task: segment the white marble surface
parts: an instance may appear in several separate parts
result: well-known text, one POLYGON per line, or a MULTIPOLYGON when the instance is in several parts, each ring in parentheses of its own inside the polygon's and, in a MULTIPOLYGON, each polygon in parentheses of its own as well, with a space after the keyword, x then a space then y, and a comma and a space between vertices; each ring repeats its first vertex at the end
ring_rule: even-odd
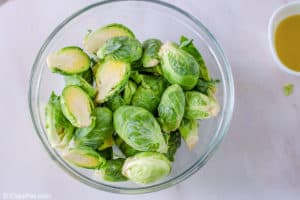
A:
POLYGON ((236 105, 231 127, 225 140, 216 154, 198 173, 182 183, 166 190, 154 193, 134 196, 112 194, 96 190, 84 185, 65 174, 50 158, 44 150, 35 133, 30 118, 27 102, 28 81, 32 63, 38 50, 48 35, 58 23, 75 11, 92 2, 87 0, 42 1, 38 0, 10 0, 0 6, 0 58, 1 63, 0 84, 1 97, 0 104, 1 137, 0 142, 0 200, 4 193, 22 194, 26 193, 41 194, 50 194, 53 199, 101 199, 110 200, 125 199, 164 200, 197 199, 214 200, 221 199, 238 200, 269 199, 300 199, 300 79, 286 74, 277 69, 269 51, 267 40, 267 22, 274 9, 289 1, 279 0, 229 0, 225 1, 215 0, 175 0, 170 2, 181 7, 200 19, 215 35, 223 47, 230 61, 235 81, 236 95, 236 105), (295 93, 289 97, 285 97, 282 92, 282 86, 286 83, 295 83, 295 93))

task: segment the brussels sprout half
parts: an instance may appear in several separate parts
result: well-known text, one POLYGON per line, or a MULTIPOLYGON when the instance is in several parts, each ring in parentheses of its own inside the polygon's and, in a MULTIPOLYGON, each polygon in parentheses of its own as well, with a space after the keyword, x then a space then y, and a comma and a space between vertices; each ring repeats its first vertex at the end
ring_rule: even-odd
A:
POLYGON ((73 126, 80 128, 87 127, 91 125, 92 121, 92 111, 93 113, 94 106, 90 98, 80 87, 72 85, 65 87, 62 92, 61 101, 61 105, 63 113, 67 119, 71 122, 73 126))
POLYGON ((97 90, 91 85, 82 77, 79 75, 74 75, 70 76, 65 76, 64 78, 67 86, 68 85, 75 85, 80 87, 92 98, 94 98, 96 96, 97 90))
POLYGON ((119 36, 121 37, 114 37, 107 40, 104 44, 97 52, 97 56, 101 59, 107 58, 111 59, 120 60, 131 63, 138 60, 142 55, 142 46, 140 42, 134 38, 132 38, 124 36, 119 36))
POLYGON ((163 131, 168 133, 172 131, 175 131, 179 127, 184 114, 185 104, 185 95, 182 89, 179 85, 175 84, 170 86, 164 91, 160 103, 158 107, 158 112, 159 118, 158 120, 160 123, 163 131))
POLYGON ((112 113, 108 108, 104 107, 96 107, 93 113, 94 117, 95 115, 95 120, 93 120, 93 122, 89 127, 85 128, 77 129, 75 133, 75 144, 80 146, 83 145, 91 147, 95 149, 99 148, 100 146, 104 144, 107 139, 111 137, 114 131, 112 117, 112 113))
POLYGON ((162 43, 160 40, 156 39, 149 39, 143 42, 143 50, 142 62, 144 67, 146 68, 150 67, 154 67, 159 64, 160 61, 159 60, 158 53, 160 48, 162 44, 162 43))
POLYGON ((161 66, 163 75, 170 83, 175 84, 179 84, 183 89, 188 90, 192 89, 197 83, 199 76, 199 67, 197 62, 194 57, 185 51, 179 48, 177 44, 170 42, 163 44, 160 49, 159 54, 161 61, 161 66))
POLYGON ((105 164, 106 160, 97 153, 96 151, 89 147, 88 147, 83 146, 79 147, 67 149, 63 152, 62 157, 62 158, 71 163, 79 167, 91 169, 94 169, 100 167, 105 164))
POLYGON ((113 23, 100 28, 92 32, 89 32, 85 37, 83 43, 85 49, 90 53, 96 53, 100 47, 102 47, 106 40, 107 40, 114 37, 121 36, 127 36, 133 38, 135 37, 132 31, 123 25, 121 24, 113 23))
POLYGON ((47 58, 47 64, 49 68, 50 68, 52 72, 57 73, 68 75, 76 74, 81 73, 89 69, 90 65, 90 59, 88 55, 80 48, 75 46, 68 46, 70 47, 65 47, 56 52, 49 54, 47 58))
POLYGON ((214 97, 207 96, 199 92, 193 91, 189 91, 185 93, 186 98, 186 102, 185 111, 184 117, 191 119, 205 119, 217 116, 218 112, 220 111, 220 107, 218 103, 214 97))
POLYGON ((60 97, 55 95, 54 92, 51 95, 49 100, 46 106, 45 112, 46 130, 48 139, 53 148, 62 148, 66 147, 69 143, 73 136, 74 128, 70 122, 66 119, 61 110, 60 97))
POLYGON ((132 157, 127 158, 123 166, 122 170, 122 174, 135 183, 146 184, 152 183, 166 176, 170 173, 171 169, 171 162, 162 154, 154 152, 141 152, 132 157))
POLYGON ((109 181, 112 182, 126 181, 127 179, 122 173, 122 169, 125 159, 119 158, 118 159, 110 160, 107 161, 105 165, 95 172, 96 174, 101 176, 103 180, 109 181))
POLYGON ((150 112, 145 109, 140 107, 130 106, 122 106, 114 112, 113 117, 114 128, 119 136, 128 144, 135 149, 141 151, 154 151, 163 153, 167 153, 167 145, 161 132, 160 127, 158 123, 150 112))
POLYGON ((98 64, 95 77, 96 79, 96 84, 98 92, 97 96, 96 97, 96 102, 98 103, 102 103, 106 101, 111 97, 117 93, 122 89, 123 89, 127 82, 129 78, 130 74, 130 67, 129 63, 121 61, 111 60, 106 60, 98 64))
POLYGON ((179 126, 179 131, 181 135, 189 150, 192 150, 195 146, 197 143, 199 139, 198 132, 198 124, 197 120, 190 119, 186 119, 184 118, 181 123, 180 128, 179 126))

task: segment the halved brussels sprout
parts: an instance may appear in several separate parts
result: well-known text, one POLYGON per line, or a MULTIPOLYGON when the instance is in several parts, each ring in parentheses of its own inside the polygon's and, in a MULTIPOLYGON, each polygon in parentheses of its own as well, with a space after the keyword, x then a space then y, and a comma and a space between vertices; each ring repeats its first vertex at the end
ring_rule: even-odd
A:
MULTIPOLYGON (((179 132, 177 131, 175 132, 169 133, 168 140, 167 139, 168 147, 168 152, 165 154, 167 158, 171 161, 174 161, 174 158, 177 151, 181 145, 181 136, 179 132)), ((167 134, 166 132, 165 134, 167 134)))
POLYGON ((98 149, 100 151, 104 150, 113 146, 114 144, 114 140, 112 136, 111 136, 107 138, 106 138, 103 143, 98 149))
POLYGON ((198 132, 198 124, 197 120, 190 119, 186 119, 184 118, 179 128, 179 131, 181 135, 189 150, 192 150, 195 146, 197 143, 199 139, 198 132))
POLYGON ((183 89, 188 90, 192 89, 196 84, 198 80, 199 76, 199 67, 197 61, 190 54, 183 50, 179 48, 177 44, 170 42, 163 44, 160 49, 159 54, 161 61, 161 66, 163 75, 170 83, 175 84, 179 84, 183 89))
POLYGON ((48 139, 53 148, 63 148, 67 146, 73 136, 74 128, 71 123, 67 120, 63 114, 61 109, 60 98, 58 95, 57 97, 53 91, 48 102, 46 106, 45 113, 46 128, 47 134, 48 139))
POLYGON ((122 173, 125 176, 132 181, 136 183, 145 184, 152 183, 168 175, 171 171, 171 162, 162 154, 154 152, 141 152, 132 157, 127 158, 123 166, 122 173))
POLYGON ((136 91, 137 87, 136 83, 130 80, 129 80, 125 87, 124 91, 124 95, 123 96, 125 104, 129 105, 131 102, 132 98, 134 95, 136 91))
POLYGON ((219 80, 215 80, 211 79, 212 80, 207 81, 203 79, 199 79, 195 88, 198 91, 209 96, 214 96, 217 90, 217 85, 220 81, 219 80))
POLYGON ((113 23, 114 24, 109 24, 94 31, 87 34, 84 39, 83 44, 86 50, 90 53, 96 53, 100 47, 102 47, 106 40, 107 40, 114 37, 121 36, 127 36, 133 38, 135 37, 132 31, 128 29, 128 28, 121 24, 113 23))
POLYGON ((90 59, 88 55, 80 48, 75 46, 68 46, 70 47, 65 47, 56 52, 49 54, 47 58, 47 64, 49 68, 50 68, 52 72, 57 73, 68 75, 81 73, 89 69, 90 63, 90 59))
POLYGON ((120 91, 126 84, 129 78, 130 74, 130 64, 122 61, 110 60, 106 60, 102 62, 101 62, 97 68, 96 73, 96 83, 98 91, 98 93, 96 97, 96 102, 98 103, 102 103, 106 101, 111 97, 120 91))
POLYGON ((106 106, 114 112, 115 110, 124 105, 125 105, 125 101, 124 100, 120 94, 117 94, 110 98, 109 99, 105 104, 106 106))
POLYGON ((164 91, 164 92, 158 107, 158 112, 159 118, 158 120, 160 123, 163 131, 167 133, 174 131, 179 127, 184 114, 185 104, 185 95, 182 89, 179 85, 175 84, 170 86, 164 91))
POLYGON ((75 85, 80 87, 92 98, 94 98, 96 96, 97 90, 91 85, 83 78, 79 75, 74 75, 70 76, 65 76, 64 78, 67 86, 68 85, 75 85))
POLYGON ((122 174, 122 169, 125 159, 119 158, 118 159, 110 160, 107 161, 105 165, 98 170, 97 169, 96 174, 101 176, 103 180, 114 182, 125 181, 128 179, 122 174))
POLYGON ((113 117, 114 128, 119 136, 128 144, 135 149, 141 151, 154 151, 163 153, 167 153, 167 145, 161 132, 160 127, 158 123, 150 112, 145 109, 140 107, 130 106, 122 106, 114 112, 113 117))
POLYGON ((131 63, 138 60, 142 55, 142 46, 140 42, 134 38, 132 38, 124 36, 119 36, 121 37, 114 37, 107 40, 104 44, 97 52, 97 56, 101 59, 103 59, 107 57, 111 59, 120 60, 131 63))
POLYGON ((102 157, 94 150, 92 148, 88 147, 81 146, 81 147, 67 149, 63 152, 62 157, 67 161, 79 167, 91 169, 94 169, 100 167, 105 164, 106 160, 102 157))
POLYGON ((206 81, 210 81, 210 75, 203 58, 202 57, 202 56, 196 47, 194 46, 193 41, 194 40, 189 39, 184 36, 181 36, 180 41, 180 48, 187 52, 194 57, 197 62, 198 62, 200 74, 200 78, 204 79, 206 81))
POLYGON ((220 111, 220 107, 218 103, 214 97, 207 96, 199 92, 193 91, 189 91, 187 92, 186 93, 186 101, 185 112, 184 117, 191 119, 204 119, 213 117, 217 116, 218 112, 220 111))
POLYGON ((166 80, 162 77, 152 76, 146 75, 142 75, 142 80, 141 84, 136 91, 132 99, 132 105, 144 108, 153 113, 155 112, 160 101, 163 92, 167 86, 167 84, 166 80))
POLYGON ((156 39, 149 39, 143 42, 143 53, 142 60, 143 66, 147 68, 150 67, 154 67, 159 64, 160 61, 159 60, 158 53, 160 48, 162 44, 160 40, 156 39))
POLYGON ((107 139, 111 137, 114 131, 112 117, 112 113, 108 108, 104 107, 98 107, 94 110, 93 114, 95 118, 90 126, 86 128, 77 129, 75 133, 75 138, 74 140, 76 145, 83 145, 91 147, 95 149, 99 148, 100 146, 104 144, 107 139))
POLYGON ((90 98, 80 87, 72 85, 65 87, 62 92, 61 101, 61 105, 63 113, 67 119, 71 122, 73 126, 80 128, 87 127, 91 125, 92 121, 92 114, 94 107, 92 102, 90 98))

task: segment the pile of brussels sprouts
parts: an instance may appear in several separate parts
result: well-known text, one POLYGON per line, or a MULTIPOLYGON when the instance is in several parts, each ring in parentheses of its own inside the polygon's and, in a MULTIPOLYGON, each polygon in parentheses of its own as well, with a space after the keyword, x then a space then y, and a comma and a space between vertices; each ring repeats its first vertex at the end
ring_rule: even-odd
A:
POLYGON ((141 44, 135 37, 132 31, 120 24, 110 24, 90 32, 85 36, 83 44, 85 51, 79 47, 73 46, 65 47, 49 55, 47 59, 47 63, 52 72, 62 74, 66 84, 59 97, 52 91, 45 113, 47 137, 52 147, 59 151, 66 161, 79 167, 92 169, 106 181, 123 181, 130 180, 136 183, 145 184, 152 183, 166 176, 170 173, 175 154, 181 143, 181 137, 188 148, 192 149, 198 141, 198 121, 216 116, 220 109, 215 96, 217 80, 211 79, 203 58, 193 44, 193 41, 182 36, 178 44, 171 42, 163 43, 157 39, 148 39, 141 44))

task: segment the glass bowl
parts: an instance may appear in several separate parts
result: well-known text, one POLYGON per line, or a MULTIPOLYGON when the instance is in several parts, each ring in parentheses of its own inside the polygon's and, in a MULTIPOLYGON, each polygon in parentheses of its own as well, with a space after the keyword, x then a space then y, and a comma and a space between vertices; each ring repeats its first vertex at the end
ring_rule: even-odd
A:
POLYGON ((39 138, 47 151, 54 161, 66 172, 81 182, 98 189, 118 193, 143 193, 156 191, 164 189, 176 184, 192 175, 204 165, 214 153, 221 142, 228 129, 231 119, 234 103, 234 86, 230 66, 219 44, 213 36, 201 22, 191 15, 179 8, 165 2, 149 0, 140 1, 134 0, 127 1, 102 1, 88 6, 80 10, 69 17, 59 24, 46 40, 39 52, 35 60, 31 73, 29 95, 29 103, 32 120, 39 138), (53 89, 59 95, 64 86, 64 82, 62 76, 51 73, 46 64, 46 58, 49 53, 57 50, 65 46, 74 45, 82 46, 82 40, 88 29, 94 29, 113 22, 121 23, 127 26, 135 33, 137 38, 142 41, 148 38, 158 38, 164 41, 178 41, 181 35, 194 39, 194 43, 200 50, 213 77, 221 80, 218 89, 217 98, 221 106, 221 110, 218 116, 212 119, 202 121, 199 129, 200 141, 190 153, 183 142, 177 153, 171 174, 167 177, 153 184, 147 185, 139 185, 129 182, 106 182, 94 176, 92 171, 79 168, 73 166, 64 161, 56 151, 52 148, 47 139, 44 120, 44 108, 53 89))

